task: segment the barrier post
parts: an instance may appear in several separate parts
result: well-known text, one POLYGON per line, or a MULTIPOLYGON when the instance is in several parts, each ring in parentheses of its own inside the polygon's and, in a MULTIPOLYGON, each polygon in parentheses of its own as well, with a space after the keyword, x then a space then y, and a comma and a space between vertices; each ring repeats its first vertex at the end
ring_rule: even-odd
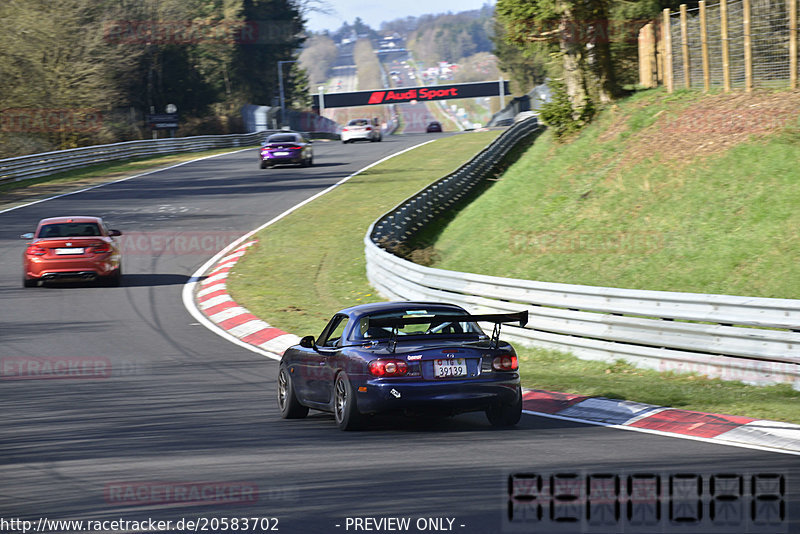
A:
POLYGON ((686 89, 691 89, 690 59, 688 40, 687 8, 686 4, 680 4, 680 16, 681 38, 685 85, 686 89))
POLYGON ((727 0, 720 0, 720 12, 721 34, 722 61, 723 73, 723 88, 724 92, 731 92, 730 66, 729 45, 728 31, 727 0))

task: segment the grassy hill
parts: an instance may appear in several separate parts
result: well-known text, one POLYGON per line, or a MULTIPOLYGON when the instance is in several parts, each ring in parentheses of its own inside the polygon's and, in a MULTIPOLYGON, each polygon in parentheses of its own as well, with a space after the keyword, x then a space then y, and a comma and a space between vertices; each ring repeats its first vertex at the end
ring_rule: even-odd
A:
POLYGON ((436 267, 533 280, 631 288, 787 298, 800 298, 800 122, 800 92, 767 92, 706 95, 682 91, 670 95, 662 90, 643 91, 603 112, 595 122, 574 138, 558 144, 549 133, 542 135, 492 187, 433 233, 422 237, 437 253, 436 267))

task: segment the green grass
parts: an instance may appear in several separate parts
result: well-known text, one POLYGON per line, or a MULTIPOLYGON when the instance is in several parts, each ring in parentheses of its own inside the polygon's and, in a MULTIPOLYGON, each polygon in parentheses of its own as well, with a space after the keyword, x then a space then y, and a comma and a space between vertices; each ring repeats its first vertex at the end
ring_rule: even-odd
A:
POLYGON ((353 178, 338 188, 259 233, 259 241, 238 264, 228 280, 230 290, 235 299, 259 317, 280 328, 299 335, 318 335, 332 314, 342 308, 361 303, 381 300, 366 281, 363 238, 369 225, 402 201, 455 169, 491 142, 500 132, 475 132, 441 139, 414 150, 409 154, 393 158, 353 178))
POLYGON ((59 173, 47 176, 3 184, 0 184, 0 204, 7 200, 7 193, 15 192, 33 195, 47 187, 47 189, 58 187, 63 191, 71 185, 79 183, 85 186, 87 181, 95 183, 123 178, 154 169, 217 154, 240 150, 247 147, 232 148, 180 153, 105 163, 59 173))
MULTIPOLYGON (((228 279, 229 288, 235 300, 271 324, 298 335, 318 335, 333 312, 351 305, 382 300, 366 281, 363 247, 363 238, 369 224, 410 195, 449 172, 488 143, 498 132, 480 132, 440 139, 373 168, 259 233, 258 242, 237 265, 228 279)), ((788 386, 757 387, 694 376, 641 370, 624 363, 611 364, 587 361, 553 351, 517 347, 521 362, 523 385, 532 388, 622 399, 692 410, 713 412, 800 423, 799 394, 788 386)), ((474 239, 474 233, 469 241, 479 241, 485 245, 492 239, 474 239)))
POLYGON ((541 281, 630 288, 800 299, 800 241, 797 230, 800 226, 800 136, 795 129, 738 144, 731 149, 690 163, 662 162, 646 155, 636 164, 626 166, 635 132, 651 127, 659 112, 676 113, 686 102, 675 105, 651 95, 623 103, 615 113, 629 115, 619 135, 602 137, 611 122, 606 115, 570 143, 560 144, 545 132, 491 189, 452 218, 436 237, 424 236, 435 248, 440 260, 434 267, 541 281), (476 234, 493 239, 473 239, 476 234))

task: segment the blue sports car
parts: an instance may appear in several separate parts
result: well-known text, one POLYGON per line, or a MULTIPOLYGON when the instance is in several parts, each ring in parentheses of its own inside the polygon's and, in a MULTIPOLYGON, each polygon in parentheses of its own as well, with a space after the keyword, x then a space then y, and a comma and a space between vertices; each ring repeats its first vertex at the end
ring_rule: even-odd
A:
POLYGON ((527 321, 527 312, 507 314, 471 315, 458 305, 418 302, 390 302, 359 305, 342 310, 335 314, 317 339, 309 335, 285 352, 280 363, 278 379, 278 400, 282 418, 304 418, 310 409, 332 412, 341 431, 362 428, 372 414, 392 412, 411 414, 452 414, 483 410, 493 426, 513 426, 521 419, 522 397, 517 356, 512 346, 499 340, 500 324, 513 322, 523 326, 527 321), (491 336, 487 336, 476 322, 491 322, 495 325, 491 336))

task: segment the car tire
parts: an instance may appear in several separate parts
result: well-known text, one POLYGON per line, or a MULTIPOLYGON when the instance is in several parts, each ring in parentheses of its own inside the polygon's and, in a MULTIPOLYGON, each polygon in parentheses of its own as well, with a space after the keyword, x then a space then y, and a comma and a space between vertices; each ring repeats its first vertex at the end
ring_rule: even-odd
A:
POLYGON ((265 161, 264 163, 263 160, 260 164, 260 169, 264 169, 268 168, 268 166, 265 161))
POLYGON ((122 266, 120 265, 112 274, 104 278, 102 281, 106 286, 112 287, 116 287, 120 286, 122 277, 122 266))
POLYGON ((23 277, 23 287, 28 288, 32 287, 36 287, 38 284, 38 280, 36 279, 28 279, 27 277, 23 277))
POLYGON ((286 367, 281 365, 279 370, 278 381, 278 404, 282 418, 287 419, 298 419, 306 417, 309 411, 309 408, 300 404, 295 393, 291 376, 286 367))
POLYGON ((497 427, 508 427, 516 425, 520 421, 522 413, 522 397, 521 390, 519 390, 516 401, 510 405, 502 404, 490 407, 486 411, 487 418, 492 426, 497 427))
POLYGON ((343 140, 342 142, 343 144, 347 144, 350 142, 347 140, 343 140))
POLYGON ((334 388, 334 414, 337 426, 340 430, 347 431, 359 429, 363 427, 364 417, 358 410, 356 397, 351 383, 346 373, 343 371, 336 377, 334 388))

